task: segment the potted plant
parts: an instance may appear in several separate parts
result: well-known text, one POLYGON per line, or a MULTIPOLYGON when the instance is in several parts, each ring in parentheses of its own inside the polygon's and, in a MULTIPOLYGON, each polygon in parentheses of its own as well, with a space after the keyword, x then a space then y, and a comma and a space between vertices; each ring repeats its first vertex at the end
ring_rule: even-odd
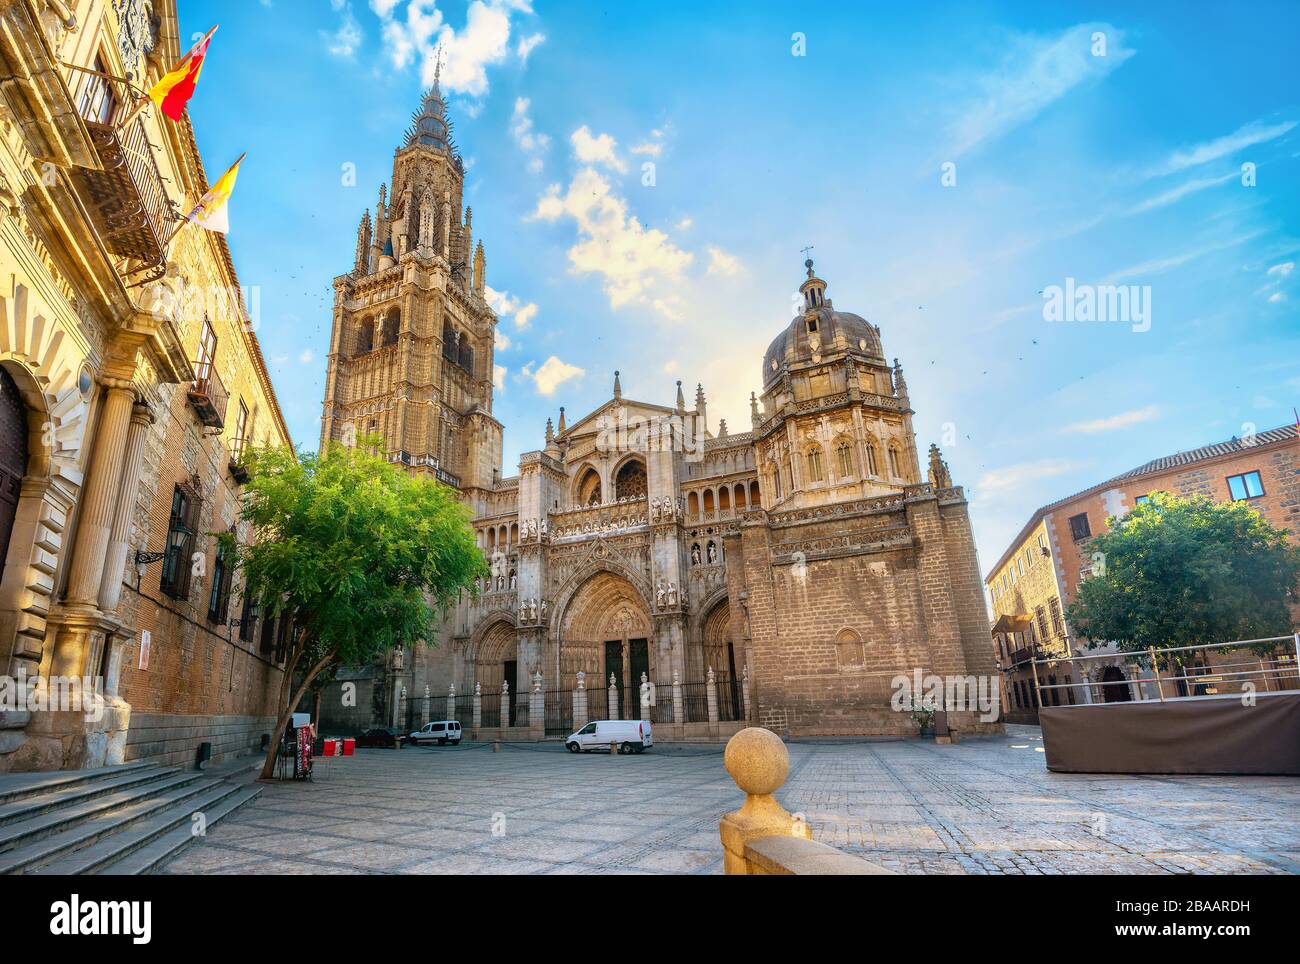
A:
POLYGON ((914 698, 911 707, 911 716, 918 726, 921 738, 933 738, 935 734, 934 724, 935 718, 935 710, 922 699, 914 698))

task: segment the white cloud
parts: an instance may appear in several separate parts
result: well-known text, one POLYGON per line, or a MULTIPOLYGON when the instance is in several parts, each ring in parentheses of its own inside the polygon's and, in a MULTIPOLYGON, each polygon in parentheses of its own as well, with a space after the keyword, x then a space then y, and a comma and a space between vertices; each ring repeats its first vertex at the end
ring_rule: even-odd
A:
POLYGON ((505 391, 505 380, 507 373, 507 368, 498 364, 494 364, 493 369, 493 379, 494 389, 499 392, 505 391))
POLYGON ((503 351, 508 350, 511 344, 511 338, 497 326, 494 333, 494 346, 497 351, 503 351))
POLYGON ((1111 416, 1074 423, 1065 427, 1062 431, 1068 433, 1098 434, 1112 431, 1155 419, 1160 415, 1160 406, 1152 405, 1144 408, 1127 411, 1111 416))
POLYGON ((693 225, 693 219, 689 217, 684 217, 675 225, 675 229, 683 232, 690 229, 693 225))
POLYGON ((534 303, 524 303, 507 292, 494 289, 488 285, 484 285, 485 300, 500 319, 508 318, 513 315, 516 328, 520 330, 526 329, 538 312, 538 306, 534 303))
POLYGON ((1217 159, 1237 152, 1247 147, 1272 140, 1292 130, 1296 125, 1295 120, 1269 125, 1254 121, 1225 136, 1176 151, 1161 165, 1151 172, 1156 175, 1168 174, 1217 159))
POLYGON ((526 37, 521 37, 516 47, 516 53, 522 65, 526 63, 532 51, 546 39, 544 35, 540 33, 535 33, 526 37))
POLYGON ((1295 266, 1295 262, 1289 261, 1274 265, 1267 269, 1266 274, 1270 277, 1286 278, 1291 274, 1295 266))
POLYGON ((298 357, 299 362, 305 365, 310 364, 315 360, 314 352, 309 348, 302 351, 298 357))
POLYGON ((578 241, 567 251, 574 274, 594 273, 601 276, 611 307, 618 308, 635 302, 650 303, 650 290, 660 283, 676 281, 693 262, 693 255, 677 247, 663 231, 644 227, 637 218, 630 215, 627 201, 613 192, 610 183, 592 167, 579 170, 563 195, 560 185, 552 185, 540 199, 530 218, 553 222, 565 217, 572 218, 578 230, 578 241))
POLYGON ((1180 266, 1185 263, 1213 252, 1241 244, 1255 237, 1260 232, 1254 232, 1250 234, 1207 245, 1187 251, 1181 254, 1148 261, 1111 273, 1100 281, 1101 285, 1112 284, 1131 278, 1144 279, 1180 266))
POLYGON ((707 250, 709 261, 707 273, 713 275, 735 276, 742 270, 739 258, 726 252, 715 246, 709 246, 707 250))
POLYGON ((989 471, 977 481, 975 489, 977 498, 984 500, 995 499, 1015 492, 1027 483, 1060 476, 1085 468, 1087 463, 1059 459, 1047 458, 1007 466, 989 471))
POLYGON ((972 85, 980 92, 952 126, 950 154, 955 157, 988 140, 992 140, 1031 120, 1053 103, 1084 84, 1102 79, 1132 56, 1134 51, 1123 46, 1123 33, 1111 25, 1103 23, 1078 24, 1052 37, 1026 36, 1015 38, 1008 44, 1006 58, 1000 67, 975 80, 972 85), (1096 32, 1105 35, 1106 56, 1093 56, 1093 36, 1096 32))
POLYGON ((534 303, 530 303, 521 307, 515 314, 514 321, 517 329, 524 330, 528 328, 538 311, 538 306, 534 303))
POLYGON ((584 369, 564 362, 552 354, 537 370, 532 376, 539 393, 546 396, 551 396, 562 383, 569 380, 582 377, 585 373, 584 369))
POLYGON ((1238 177, 1238 172, 1232 170, 1223 176, 1193 179, 1154 197, 1147 199, 1126 212, 1131 215, 1166 206, 1175 202, 1190 194, 1223 184, 1238 177))
POLYGON ((325 41, 327 51, 334 56, 346 59, 352 57, 363 40, 363 33, 355 16, 350 2, 346 0, 330 0, 331 9, 340 14, 340 25, 334 32, 322 31, 322 36, 325 41))
POLYGON ((1267 300, 1270 303, 1280 303, 1286 300, 1286 296, 1282 291, 1272 293, 1267 300))
POLYGON ((529 114, 530 102, 528 98, 520 97, 516 99, 510 125, 510 133, 522 152, 529 157, 528 169, 535 173, 541 172, 543 166, 542 155, 549 148, 550 140, 548 135, 534 130, 533 122, 529 114))
POLYGON ((616 154, 617 142, 611 135, 604 133, 594 136, 586 124, 573 132, 571 136, 575 156, 579 161, 589 164, 602 164, 624 174, 627 170, 626 163, 616 154))
POLYGON ((432 85, 440 46, 442 59, 441 84, 447 91, 481 98, 489 91, 487 68, 503 62, 509 53, 513 14, 531 14, 531 8, 525 0, 472 0, 467 7, 465 24, 458 30, 446 22, 435 0, 370 0, 371 9, 380 17, 387 57, 399 70, 418 60, 423 84, 432 85))

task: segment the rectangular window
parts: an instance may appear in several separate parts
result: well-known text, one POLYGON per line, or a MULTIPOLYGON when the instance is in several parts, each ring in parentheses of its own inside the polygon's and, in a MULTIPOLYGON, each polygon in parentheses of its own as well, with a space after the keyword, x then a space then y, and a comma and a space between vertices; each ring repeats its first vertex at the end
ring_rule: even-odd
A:
POLYGON ((1058 637, 1063 637, 1066 635, 1060 603, 1058 598, 1053 597, 1049 599, 1050 618, 1053 631, 1058 637))
POLYGON ((275 647, 277 618, 273 618, 268 615, 262 620, 259 652, 264 655, 271 653, 275 647))
POLYGON ((217 344, 217 337, 209 319, 205 315, 196 368, 196 378, 202 380, 208 376, 208 368, 215 360, 217 344))
POLYGON ((240 399, 234 437, 232 441, 232 460, 237 463, 241 462, 248 439, 248 422, 249 414, 246 404, 240 399))
POLYGON ((240 621, 239 638, 245 642, 251 642, 257 618, 257 609, 252 595, 245 584, 240 621))
POLYGON ((1150 495, 1144 495, 1136 497, 1135 501, 1135 505, 1142 505, 1150 502, 1150 495))
POLYGON ((1037 606, 1035 613, 1040 640, 1046 641, 1050 638, 1048 628, 1047 615, 1043 606, 1037 606))
POLYGON ((1091 537, 1091 532, 1088 517, 1086 513, 1082 513, 1069 518, 1069 522, 1072 538, 1075 542, 1091 537))
POLYGON ((1253 471, 1244 474, 1228 477, 1227 482, 1231 498, 1235 501, 1257 498, 1265 495, 1259 471, 1253 471))
MULTIPOLYGON (((106 77, 93 74, 81 74, 83 81, 77 103, 78 113, 87 121, 106 126, 112 121, 116 112, 117 103, 109 82, 106 77)), ((93 69, 100 74, 108 73, 103 57, 96 56, 93 69)))
POLYGON ((198 510, 198 501, 183 486, 175 485, 167 539, 164 551, 160 581, 160 591, 173 598, 187 599, 192 566, 191 560, 194 549, 198 510))
POLYGON ((227 562, 224 545, 218 542, 212 576, 212 586, 209 599, 208 620, 215 623, 224 624, 227 619, 233 569, 227 562))

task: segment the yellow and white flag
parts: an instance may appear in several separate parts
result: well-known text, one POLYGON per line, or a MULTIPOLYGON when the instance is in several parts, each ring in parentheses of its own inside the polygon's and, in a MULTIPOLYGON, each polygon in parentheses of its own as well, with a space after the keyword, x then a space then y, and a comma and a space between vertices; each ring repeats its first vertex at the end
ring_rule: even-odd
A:
POLYGON ((245 151, 208 191, 186 218, 204 229, 225 234, 229 231, 228 210, 228 202, 234 188, 240 164, 247 154, 245 151))

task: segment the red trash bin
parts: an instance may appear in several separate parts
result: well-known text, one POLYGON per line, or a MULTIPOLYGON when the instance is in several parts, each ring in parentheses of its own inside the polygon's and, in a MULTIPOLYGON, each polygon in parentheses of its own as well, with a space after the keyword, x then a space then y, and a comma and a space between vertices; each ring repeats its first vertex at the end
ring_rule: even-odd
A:
POLYGON ((322 755, 328 757, 337 755, 336 750, 336 744, 339 742, 334 738, 326 738, 323 740, 322 755))
POLYGON ((356 742, 354 738, 344 738, 342 742, 342 754, 345 756, 349 756, 354 755, 354 753, 356 742))

